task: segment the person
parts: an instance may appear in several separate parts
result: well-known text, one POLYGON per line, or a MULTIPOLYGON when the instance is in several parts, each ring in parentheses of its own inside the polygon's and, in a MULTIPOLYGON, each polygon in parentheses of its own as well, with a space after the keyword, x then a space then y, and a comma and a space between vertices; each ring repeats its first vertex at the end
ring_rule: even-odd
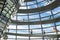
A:
POLYGON ((31 29, 31 33, 32 35, 32 31, 31 29))
POLYGON ((42 32, 45 34, 45 31, 42 32))
POLYGON ((58 32, 59 30, 55 27, 53 27, 53 32, 58 32))

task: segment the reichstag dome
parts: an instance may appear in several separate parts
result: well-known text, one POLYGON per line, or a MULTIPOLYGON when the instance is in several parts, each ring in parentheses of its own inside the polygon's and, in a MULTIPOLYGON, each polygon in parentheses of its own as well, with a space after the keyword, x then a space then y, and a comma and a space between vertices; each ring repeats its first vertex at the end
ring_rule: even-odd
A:
POLYGON ((60 0, 0 0, 0 40, 60 40, 60 0))

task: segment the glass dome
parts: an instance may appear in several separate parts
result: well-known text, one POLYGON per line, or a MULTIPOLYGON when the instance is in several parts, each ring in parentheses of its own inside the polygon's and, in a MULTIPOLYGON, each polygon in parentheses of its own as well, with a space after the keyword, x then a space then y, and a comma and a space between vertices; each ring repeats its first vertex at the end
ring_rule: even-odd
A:
MULTIPOLYGON (((11 17, 11 23, 9 24, 9 27, 7 27, 6 34, 7 34, 7 38, 6 38, 7 40, 51 40, 51 38, 53 38, 56 34, 60 34, 60 6, 57 7, 51 10, 48 10, 49 11, 41 12, 40 10, 39 12, 33 12, 33 13, 16 13, 14 17, 11 17), (47 34, 48 36, 46 36, 47 34), (54 36, 53 35, 54 35, 54 36), (53 37, 52 36, 53 36, 53 37)), ((52 4, 54 1, 56 1, 56 0, 34 0, 34 1, 30 1, 30 2, 24 2, 20 4, 19 10, 22 10, 22 9, 25 10, 28 9, 29 10, 29 9, 34 9, 52 4)), ((57 37, 55 37, 57 39, 57 37)), ((14 14, 13 14, 14 15, 14 14)))
MULTIPOLYGON (((45 32, 45 34, 49 34, 50 36, 51 34, 55 34, 56 32, 55 33, 53 28, 56 27, 58 31, 60 31, 60 21, 53 21, 55 19, 55 20, 58 20, 58 18, 60 18, 60 7, 58 7, 54 9, 49 11, 47 11, 48 12, 40 13, 40 12, 36 12, 36 13, 22 14, 22 13, 18 13, 12 18, 12 21, 15 21, 14 23, 10 24, 10 26, 8 27, 8 31, 9 33, 16 33, 16 34, 21 34, 24 35, 24 34, 31 34, 31 31, 32 31, 32 35, 43 34, 43 32, 45 32), (46 21, 45 23, 37 23, 37 22, 43 22, 46 21), (52 22, 49 22, 50 20, 52 20, 52 22), (30 24, 32 22, 32 24, 30 24), (20 23, 22 23, 21 25, 20 23), (18 22, 20 22, 18 23, 18 22), (26 23, 24 24, 24 23, 26 23), (17 21, 17 22, 16 21, 17 21), (15 23, 16 22, 16 23, 15 23)), ((12 36, 12 35, 8 35, 8 37, 10 36, 12 36, 11 39, 9 37, 8 40, 10 39, 11 40, 14 39, 15 40, 15 38, 17 38, 17 40, 21 39, 20 40, 25 40, 26 39, 26 40, 29 40, 29 38, 30 38, 30 40, 44 40, 42 39, 43 37, 38 37, 38 36, 35 37, 32 37, 32 36, 31 37, 28 37, 27 36, 25 37, 25 36, 12 36), (14 37, 13 39, 12 37, 14 37)), ((43 38, 47 40, 47 39, 50 39, 47 37, 47 39, 45 38, 43 38)), ((57 33, 59 34, 60 32, 57 33)))

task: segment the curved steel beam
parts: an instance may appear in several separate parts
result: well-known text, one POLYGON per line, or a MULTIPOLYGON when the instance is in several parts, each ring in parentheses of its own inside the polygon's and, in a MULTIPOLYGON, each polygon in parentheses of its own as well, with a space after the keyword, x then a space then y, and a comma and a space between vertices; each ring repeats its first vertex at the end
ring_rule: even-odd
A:
POLYGON ((26 13, 24 14, 29 13, 40 12, 45 12, 53 9, 59 6, 60 6, 60 0, 57 0, 52 3, 46 6, 41 7, 33 9, 18 9, 18 13, 26 13))
POLYGON ((48 33, 41 35, 43 34, 22 34, 14 33, 10 33, 6 32, 5 34, 10 35, 15 35, 19 36, 23 36, 27 37, 25 36, 37 37, 44 37, 42 36, 47 37, 52 37, 56 38, 58 35, 60 38, 60 34, 46 34, 48 33))

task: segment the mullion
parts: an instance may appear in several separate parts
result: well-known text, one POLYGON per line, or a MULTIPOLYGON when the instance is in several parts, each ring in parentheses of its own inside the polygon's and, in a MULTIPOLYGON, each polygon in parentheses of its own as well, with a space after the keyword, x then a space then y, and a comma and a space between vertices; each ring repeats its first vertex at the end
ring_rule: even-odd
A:
MULTIPOLYGON (((44 40, 44 34, 43 36, 44 33, 42 25, 42 24, 41 22, 41 27, 42 35, 42 39, 44 40)), ((40 21, 42 21, 41 18, 40 12, 39 15, 40 21)))

